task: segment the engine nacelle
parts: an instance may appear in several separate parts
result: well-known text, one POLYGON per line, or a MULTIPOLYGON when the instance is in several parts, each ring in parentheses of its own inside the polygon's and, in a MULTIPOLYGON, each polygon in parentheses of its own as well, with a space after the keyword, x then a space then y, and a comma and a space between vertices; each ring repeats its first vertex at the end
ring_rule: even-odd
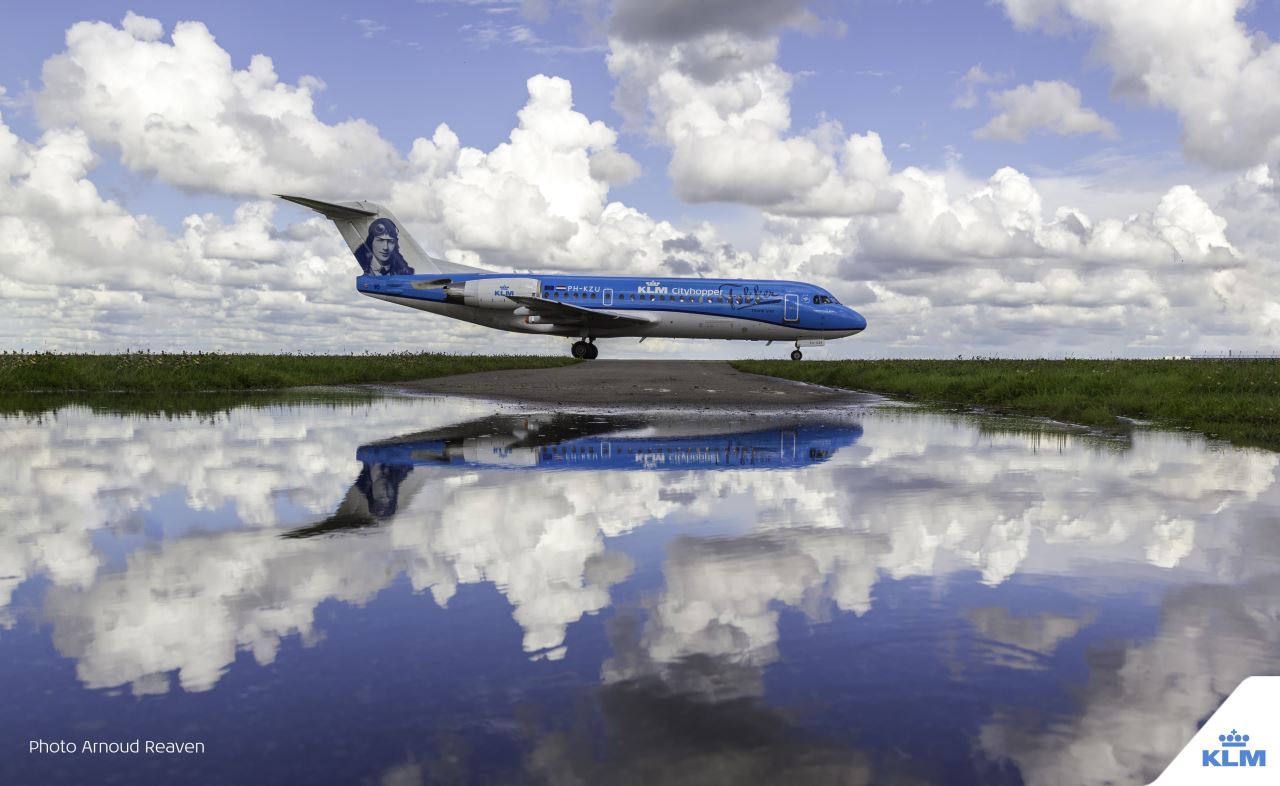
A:
POLYGON ((489 278, 485 279, 465 281, 464 290, 464 302, 466 306, 512 311, 520 305, 507 296, 537 297, 539 293, 539 281, 531 278, 489 278))

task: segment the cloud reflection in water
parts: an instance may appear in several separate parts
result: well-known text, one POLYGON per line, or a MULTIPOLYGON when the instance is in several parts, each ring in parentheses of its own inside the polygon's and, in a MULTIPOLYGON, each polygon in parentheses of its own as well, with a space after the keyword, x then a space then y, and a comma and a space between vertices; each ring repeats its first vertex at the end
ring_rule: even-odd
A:
MULTIPOLYGON (((463 584, 491 583, 507 598, 530 658, 563 659, 569 625, 612 606, 615 589, 636 571, 636 556, 610 542, 662 522, 688 524, 666 544, 661 586, 614 617, 611 653, 601 664, 602 691, 624 698, 649 685, 682 702, 761 702, 767 695, 766 669, 780 659, 780 612, 791 607, 817 623, 831 610, 854 619, 873 610, 880 580, 946 576, 973 569, 986 586, 998 587, 1018 575, 1072 579, 1082 598, 1106 592, 1110 576, 1141 576, 1168 587, 1159 631, 1152 639, 1109 645, 1117 657, 1094 659, 1077 717, 1047 730, 1024 727, 999 706, 978 735, 984 756, 1016 763, 1028 783, 1150 776, 1243 676, 1275 665, 1280 542, 1265 533, 1277 510, 1276 454, 1214 448, 1192 439, 1138 432, 1124 449, 1068 434, 1051 443, 933 415, 871 413, 823 418, 667 419, 662 426, 641 415, 502 414, 474 402, 389 400, 346 410, 297 407, 244 408, 202 423, 97 414, 69 407, 42 425, 11 418, 3 424, 6 528, 0 536, 0 623, 16 624, 8 598, 21 583, 40 575, 49 582, 41 604, 56 647, 90 689, 129 685, 138 696, 172 691, 213 689, 243 649, 264 665, 274 661, 284 637, 318 640, 314 611, 325 600, 365 605, 400 576, 444 606, 463 584), (179 491, 188 511, 232 511, 218 526, 186 526, 181 512, 156 507, 179 491), (122 562, 104 551, 102 535, 136 535, 122 562), (1101 748, 1097 772, 1079 769, 1079 759, 1101 748), (1205 630, 1233 644, 1211 646, 1205 630)), ((1092 624, 1097 615, 971 607, 963 616, 1001 668, 1033 669, 1092 624)))

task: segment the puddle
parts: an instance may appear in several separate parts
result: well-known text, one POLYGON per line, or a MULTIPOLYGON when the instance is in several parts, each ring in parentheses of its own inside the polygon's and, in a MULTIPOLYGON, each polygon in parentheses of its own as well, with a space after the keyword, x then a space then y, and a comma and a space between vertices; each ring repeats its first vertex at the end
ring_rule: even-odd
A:
POLYGON ((230 406, 192 416, 107 413, 77 406, 0 420, 4 523, 0 527, 0 733, 8 741, 180 739, 204 742, 203 756, 9 755, 0 758, 0 782, 437 782, 933 782, 968 784, 1149 782, 1242 678, 1280 667, 1280 455, 1143 430, 1124 441, 1038 426, 888 407, 762 414, 607 410, 553 411, 463 399, 390 397, 373 400, 230 406))

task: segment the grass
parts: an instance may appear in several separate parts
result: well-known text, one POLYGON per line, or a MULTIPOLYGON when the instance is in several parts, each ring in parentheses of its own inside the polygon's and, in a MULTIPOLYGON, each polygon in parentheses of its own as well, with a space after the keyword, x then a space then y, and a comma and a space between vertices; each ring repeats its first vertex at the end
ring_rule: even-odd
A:
POLYGON ((279 355, 245 355, 214 353, 159 353, 142 352, 117 355, 42 353, 0 353, 0 396, 22 393, 183 393, 217 391, 275 390, 305 386, 395 382, 481 371, 554 367, 576 362, 569 358, 529 356, 462 356, 428 353, 409 353, 344 356, 291 354, 279 355))
POLYGON ((93 392, 89 393, 59 392, 30 393, 26 392, 0 394, 0 418, 15 416, 40 418, 68 407, 82 407, 99 414, 126 415, 173 420, 193 418, 213 422, 237 409, 279 406, 324 406, 332 408, 347 408, 366 405, 382 395, 374 391, 351 388, 309 388, 300 390, 220 391, 167 393, 131 392, 93 392))
POLYGON ((825 385, 881 393, 938 404, 961 405, 1008 413, 1045 417, 1111 431, 1123 431, 1131 426, 1119 418, 1142 420, 1163 428, 1188 429, 1240 445, 1280 450, 1280 361, 1272 359, 1231 360, 893 360, 796 362, 788 361, 740 361, 733 364, 738 370, 825 385))

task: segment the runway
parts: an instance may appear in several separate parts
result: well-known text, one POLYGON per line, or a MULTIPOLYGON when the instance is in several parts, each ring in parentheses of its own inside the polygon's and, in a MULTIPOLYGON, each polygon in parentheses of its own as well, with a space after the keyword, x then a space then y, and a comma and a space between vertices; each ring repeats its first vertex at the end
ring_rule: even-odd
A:
POLYGON ((635 405, 680 408, 721 408, 730 407, 785 408, 866 403, 879 400, 877 396, 740 372, 721 361, 646 360, 599 360, 550 369, 493 371, 429 379, 395 385, 415 392, 466 396, 490 399, 568 405, 626 406, 635 405))

